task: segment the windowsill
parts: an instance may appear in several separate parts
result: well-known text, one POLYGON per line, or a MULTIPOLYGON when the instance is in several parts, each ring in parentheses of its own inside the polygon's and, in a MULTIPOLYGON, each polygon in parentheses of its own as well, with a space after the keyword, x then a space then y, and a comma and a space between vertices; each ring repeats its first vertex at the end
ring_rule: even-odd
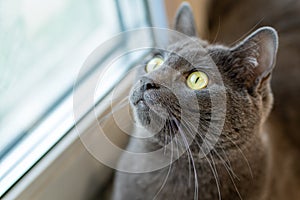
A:
MULTIPOLYGON (((108 181, 112 173, 112 169, 102 164, 94 158, 91 155, 82 143, 78 135, 76 128, 75 128, 70 131, 70 133, 64 138, 35 166, 2 198, 5 199, 41 199, 45 200, 62 199, 89 199, 97 195, 106 182, 108 181)), ((93 144, 93 134, 96 134, 98 129, 98 123, 94 118, 94 112, 90 112, 78 125, 81 127, 81 130, 86 130, 82 134, 86 135, 93 144)), ((114 121, 111 115, 106 121, 103 127, 106 133, 112 132, 116 134, 122 135, 122 132, 114 121)), ((95 108, 96 112, 100 117, 111 111, 110 106, 110 94, 101 103, 101 104, 95 108)), ((125 90, 120 96, 127 95, 133 78, 133 76, 124 79, 125 90)), ((114 138, 115 145, 124 146, 127 141, 127 137, 114 138)), ((105 151, 100 143, 97 145, 98 151, 105 151)))

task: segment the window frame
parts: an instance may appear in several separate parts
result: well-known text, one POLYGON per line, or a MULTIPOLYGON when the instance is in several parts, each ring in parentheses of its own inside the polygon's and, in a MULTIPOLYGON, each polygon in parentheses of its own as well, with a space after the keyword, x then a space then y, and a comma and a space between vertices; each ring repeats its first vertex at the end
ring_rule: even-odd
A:
MULTIPOLYGON (((4 190, 0 191, 0 198, 9 199, 13 198, 14 199, 20 197, 21 194, 24 195, 24 191, 35 184, 36 180, 41 179, 50 170, 51 172, 53 166, 63 167, 61 163, 59 163, 59 158, 66 156, 71 149, 81 148, 78 134, 75 129, 75 124, 80 123, 87 127, 94 123, 90 116, 95 114, 91 110, 87 111, 82 117, 81 121, 74 124, 74 120, 72 120, 72 116, 64 119, 57 127, 47 134, 52 136, 45 140, 52 139, 51 145, 39 144, 44 148, 38 153, 36 149, 32 149, 33 155, 39 154, 34 159, 28 160, 29 163, 27 167, 19 166, 17 170, 22 170, 17 175, 14 170, 9 173, 16 176, 10 178, 14 181, 7 182, 1 181, 1 185, 6 184, 10 186, 4 187, 4 190), (34 163, 31 162, 35 159, 34 163)), ((145 3, 145 8, 147 11, 150 22, 147 26, 166 28, 166 18, 163 0, 147 0, 145 3)), ((66 109, 72 100, 72 87, 68 92, 55 103, 60 104, 51 115, 42 118, 40 122, 35 124, 32 130, 35 130, 37 135, 40 132, 45 132, 45 127, 50 126, 49 121, 57 116, 64 117, 66 113, 66 109)), ((96 65, 91 67, 89 71, 80 81, 87 82, 96 69, 98 69, 99 63, 97 60, 96 65)), ((96 107, 103 107, 102 102, 107 97, 109 92, 105 93, 97 103, 96 107)), ((124 28, 122 31, 127 30, 126 19, 122 19, 122 13, 119 17, 121 23, 120 26, 124 28)), ((89 163, 93 168, 92 172, 98 169, 95 164, 93 158, 90 158, 89 163)), ((87 150, 82 150, 86 156, 78 158, 78 164, 80 160, 89 157, 87 150)), ((119 4, 120 0, 115 0, 117 7, 119 4)), ((27 145, 22 139, 20 144, 27 145)), ((112 55, 112 52, 108 52, 107 55, 112 55)), ((118 7, 121 14, 122 8, 118 7)), ((13 152, 17 155, 18 151, 13 152)), ((55 124, 51 124, 52 128, 55 124)), ((73 174, 81 174, 79 172, 73 174)))

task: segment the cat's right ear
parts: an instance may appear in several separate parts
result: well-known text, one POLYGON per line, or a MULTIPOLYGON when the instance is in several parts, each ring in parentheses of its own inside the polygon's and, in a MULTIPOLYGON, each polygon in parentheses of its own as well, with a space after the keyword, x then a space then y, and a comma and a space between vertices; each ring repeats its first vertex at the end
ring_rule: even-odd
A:
POLYGON ((197 31, 193 14, 190 4, 186 2, 183 2, 180 6, 177 12, 174 22, 174 29, 189 36, 197 36, 197 31))

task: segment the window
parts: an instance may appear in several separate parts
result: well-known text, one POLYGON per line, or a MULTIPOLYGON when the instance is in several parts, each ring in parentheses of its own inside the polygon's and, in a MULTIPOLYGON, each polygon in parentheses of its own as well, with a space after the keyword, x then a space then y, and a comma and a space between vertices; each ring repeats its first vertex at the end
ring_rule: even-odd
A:
MULTIPOLYGON (((77 77, 78 71, 89 54, 102 42, 108 39, 113 35, 122 31, 151 25, 158 22, 165 27, 165 22, 156 20, 155 15, 150 15, 149 7, 154 7, 158 4, 157 8, 161 7, 162 2, 158 0, 152 1, 128 0, 117 0, 113 1, 99 0, 47 0, 43 1, 35 0, 13 0, 9 1, 0 1, 0 39, 1 43, 0 54, 0 160, 0 197, 4 194, 44 155, 58 142, 62 139, 75 124, 72 114, 72 93, 74 81, 79 78, 81 84, 87 83, 93 71, 102 67, 101 62, 111 56, 120 46, 122 41, 117 41, 115 45, 105 50, 107 54, 98 58, 97 62, 81 77, 77 77)), ((112 87, 116 80, 110 83, 102 93, 97 93, 99 101, 112 87)), ((126 60, 128 69, 137 58, 126 60)), ((121 77, 122 73, 117 75, 121 77)))

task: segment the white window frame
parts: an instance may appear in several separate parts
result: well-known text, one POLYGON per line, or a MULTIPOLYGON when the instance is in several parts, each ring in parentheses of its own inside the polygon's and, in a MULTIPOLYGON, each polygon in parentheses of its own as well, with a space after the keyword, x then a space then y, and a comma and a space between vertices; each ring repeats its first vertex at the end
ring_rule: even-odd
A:
MULTIPOLYGON (((9 200, 12 199, 84 199, 92 198, 99 193, 99 190, 110 177, 112 170, 95 160, 84 147, 78 137, 78 133, 75 129, 73 119, 71 115, 65 115, 71 104, 72 106, 72 97, 68 97, 48 119, 35 130, 37 135, 41 131, 49 130, 49 127, 55 127, 55 129, 50 129, 49 137, 41 141, 33 151, 32 157, 24 161, 24 165, 28 164, 28 166, 17 166, 16 171, 10 175, 11 180, 18 179, 0 198, 9 200), (29 167, 31 168, 18 180, 19 173, 24 173, 24 167, 29 167), (32 160, 38 160, 35 165, 31 167, 32 163, 32 160), (40 158, 41 153, 45 155, 40 158), (56 121, 60 121, 59 125, 56 121)), ((163 0, 148 0, 146 4, 150 12, 151 26, 165 28, 167 25, 163 0)), ((88 134, 95 131, 94 111, 85 115, 78 125, 85 127, 84 132, 79 134, 88 134)), ((101 102, 95 107, 100 117, 102 113, 106 113, 110 106, 109 97, 104 93, 101 102)), ((115 124, 115 127, 109 127, 111 131, 120 131, 115 124)), ((125 139, 120 137, 119 143, 124 145, 125 139)), ((8 184, 12 183, 2 181, 0 185, 8 184)), ((131 80, 126 82, 129 89, 131 80)))

